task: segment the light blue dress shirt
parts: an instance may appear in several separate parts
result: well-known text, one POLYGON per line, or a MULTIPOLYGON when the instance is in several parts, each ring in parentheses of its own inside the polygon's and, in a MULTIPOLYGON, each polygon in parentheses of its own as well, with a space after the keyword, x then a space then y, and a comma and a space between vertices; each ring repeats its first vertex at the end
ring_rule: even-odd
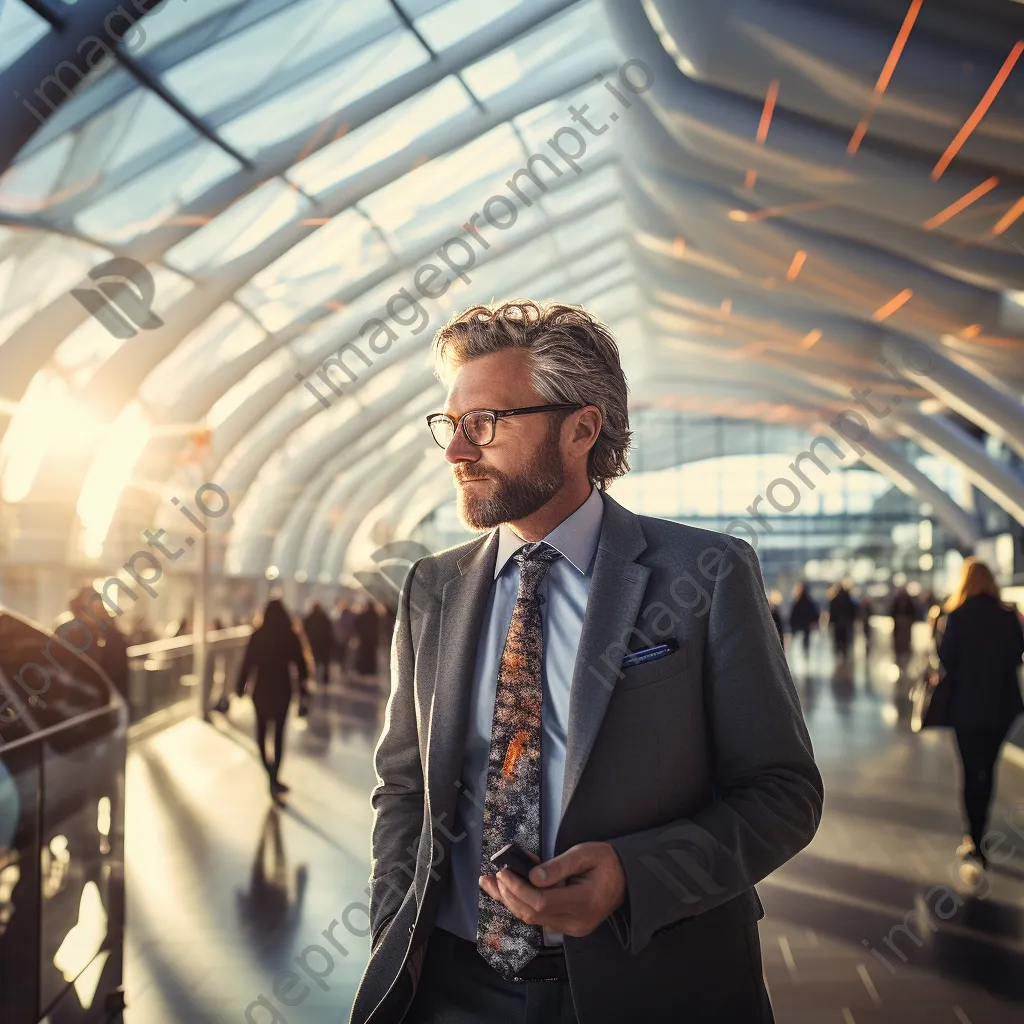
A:
MULTIPOLYGON (((551 860, 560 816, 566 748, 571 683, 586 608, 603 515, 603 502, 599 491, 593 487, 587 500, 543 539, 564 556, 552 564, 538 590, 543 636, 542 682, 543 690, 541 745, 541 860, 551 860)), ((439 898, 436 925, 476 943, 484 802, 497 678, 501 659, 518 592, 520 570, 512 556, 525 542, 509 525, 501 524, 495 572, 477 650, 468 726, 461 769, 454 833, 466 837, 450 845, 451 866, 439 898)), ((560 944, 562 934, 543 928, 545 944, 560 944)))

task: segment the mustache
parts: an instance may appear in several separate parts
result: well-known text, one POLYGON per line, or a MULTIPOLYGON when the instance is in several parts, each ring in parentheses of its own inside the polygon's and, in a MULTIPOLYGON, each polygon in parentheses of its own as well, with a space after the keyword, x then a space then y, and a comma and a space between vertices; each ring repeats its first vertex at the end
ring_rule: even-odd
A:
POLYGON ((484 479, 491 474, 472 474, 465 472, 460 472, 456 470, 453 474, 458 482, 463 482, 484 479))

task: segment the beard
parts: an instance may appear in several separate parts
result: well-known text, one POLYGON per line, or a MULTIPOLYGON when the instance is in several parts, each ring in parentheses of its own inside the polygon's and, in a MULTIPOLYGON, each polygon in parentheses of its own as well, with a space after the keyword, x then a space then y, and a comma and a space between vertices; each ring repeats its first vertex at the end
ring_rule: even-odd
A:
POLYGON ((564 472, 559 447, 560 423, 553 423, 533 462, 519 474, 503 473, 491 468, 479 474, 455 470, 456 478, 460 480, 477 479, 484 476, 489 478, 491 489, 488 495, 476 495, 472 490, 462 486, 457 487, 458 514, 464 523, 472 529, 482 530, 522 519, 534 513, 550 500, 564 485, 564 472))

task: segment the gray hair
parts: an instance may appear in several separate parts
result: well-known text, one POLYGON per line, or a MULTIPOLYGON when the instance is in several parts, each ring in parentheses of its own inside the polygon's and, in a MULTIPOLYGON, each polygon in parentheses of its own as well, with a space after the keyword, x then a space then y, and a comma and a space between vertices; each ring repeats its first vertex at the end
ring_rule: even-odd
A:
POLYGON ((602 412, 602 429, 588 456, 588 478, 601 489, 630 469, 626 456, 631 440, 628 417, 627 384, 621 367, 617 343, 609 329, 580 306, 550 302, 541 304, 525 299, 516 299, 497 305, 475 305, 453 316, 435 335, 432 351, 435 376, 444 383, 447 369, 475 358, 514 348, 527 350, 532 383, 548 404, 595 405, 602 412))

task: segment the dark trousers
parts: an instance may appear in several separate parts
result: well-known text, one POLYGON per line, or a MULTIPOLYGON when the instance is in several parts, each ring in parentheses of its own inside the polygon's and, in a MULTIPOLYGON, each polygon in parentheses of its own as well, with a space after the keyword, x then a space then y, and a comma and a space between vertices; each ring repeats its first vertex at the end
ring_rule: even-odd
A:
POLYGON ((277 780, 283 754, 286 714, 281 715, 274 719, 274 754, 272 759, 268 756, 266 748, 267 733, 270 719, 257 713, 256 724, 256 738, 262 762, 272 782, 277 780))
POLYGON ((480 956, 474 944, 436 926, 428 937, 421 975, 413 1001, 401 1024, 578 1024, 568 980, 508 982, 480 956))
POLYGON ((963 768, 963 784, 962 797, 971 837, 980 852, 993 792, 995 772, 1000 749, 1007 730, 980 729, 964 730, 956 729, 956 737, 963 768))

